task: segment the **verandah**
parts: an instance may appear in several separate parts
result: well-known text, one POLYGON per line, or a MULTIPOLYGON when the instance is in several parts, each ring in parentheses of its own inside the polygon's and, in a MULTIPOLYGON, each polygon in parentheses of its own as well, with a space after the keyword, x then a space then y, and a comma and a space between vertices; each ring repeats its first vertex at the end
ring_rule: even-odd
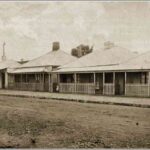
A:
POLYGON ((79 73, 59 74, 60 81, 59 84, 59 92, 66 93, 82 93, 91 94, 110 95, 117 95, 136 96, 150 96, 150 76, 148 71, 144 71, 146 72, 111 72, 91 73, 79 73))
POLYGON ((11 89, 23 90, 34 91, 49 91, 49 85, 50 75, 46 73, 24 73, 22 74, 9 74, 8 81, 8 88, 11 89))
POLYGON ((102 94, 113 95, 114 91, 114 86, 113 82, 114 78, 113 77, 113 73, 80 73, 76 73, 74 74, 59 74, 60 81, 59 84, 59 92, 66 93, 77 93, 94 94, 102 94), (105 79, 104 77, 105 75, 105 79))
POLYGON ((75 73, 53 74, 44 73, 20 74, 9 74, 8 81, 8 88, 11 89, 23 90, 36 91, 47 91, 51 92, 70 93, 76 93, 106 95, 116 95, 137 96, 144 96, 149 97, 150 95, 150 75, 148 71, 142 72, 108 72, 80 73, 75 73))

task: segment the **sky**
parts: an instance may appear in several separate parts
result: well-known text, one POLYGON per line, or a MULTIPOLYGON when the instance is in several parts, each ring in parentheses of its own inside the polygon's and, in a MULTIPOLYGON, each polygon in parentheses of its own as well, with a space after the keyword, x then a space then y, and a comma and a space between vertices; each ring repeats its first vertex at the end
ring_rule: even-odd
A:
POLYGON ((21 60, 19 59, 29 60, 35 58, 44 54, 52 50, 52 42, 59 41, 61 49, 71 54, 71 49, 81 44, 94 45, 94 50, 98 50, 102 48, 105 41, 112 41, 117 45, 140 53, 145 52, 150 50, 150 2, 120 2, 80 1, 47 1, 43 2, 35 1, 22 2, 16 1, 2 2, 1 0, 0 5, 0 55, 2 55, 2 47, 4 40, 6 44, 5 48, 6 54, 8 59, 21 60))

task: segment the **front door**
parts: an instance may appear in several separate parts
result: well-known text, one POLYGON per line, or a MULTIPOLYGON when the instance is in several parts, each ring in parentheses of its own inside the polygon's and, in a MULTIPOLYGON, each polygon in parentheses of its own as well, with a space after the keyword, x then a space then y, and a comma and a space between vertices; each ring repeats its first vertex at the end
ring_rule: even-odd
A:
POLYGON ((103 93, 103 74, 101 73, 96 73, 96 82, 95 93, 98 94, 102 95, 103 93))
POLYGON ((115 95, 124 95, 125 91, 125 73, 115 73, 115 95))

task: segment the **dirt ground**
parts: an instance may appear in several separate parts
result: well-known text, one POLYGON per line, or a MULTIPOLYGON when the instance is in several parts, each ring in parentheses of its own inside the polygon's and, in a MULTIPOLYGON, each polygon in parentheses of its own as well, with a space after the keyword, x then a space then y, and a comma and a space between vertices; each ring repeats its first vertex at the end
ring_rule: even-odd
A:
POLYGON ((150 148, 150 108, 144 108, 121 106, 112 105, 94 104, 71 102, 54 100, 38 99, 26 98, 12 97, 0 96, 0 148, 150 148))

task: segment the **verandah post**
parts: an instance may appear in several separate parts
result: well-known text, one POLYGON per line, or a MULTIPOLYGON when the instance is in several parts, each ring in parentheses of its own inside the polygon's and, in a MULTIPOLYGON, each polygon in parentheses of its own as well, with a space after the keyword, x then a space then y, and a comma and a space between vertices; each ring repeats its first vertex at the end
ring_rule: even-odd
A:
POLYGON ((43 92, 45 90, 44 87, 45 86, 44 81, 44 72, 43 75, 43 92))
POLYGON ((49 84, 49 92, 51 92, 51 82, 50 77, 50 73, 48 74, 49 78, 49 82, 48 80, 49 84))
POLYGON ((51 73, 51 92, 53 92, 53 73, 51 73))
MULTIPOLYGON (((32 90, 36 91, 37 89, 36 86, 37 86, 37 80, 39 80, 37 79, 37 74, 35 72, 34 77, 35 77, 35 84, 32 86, 33 89, 32 90)), ((41 80, 41 79, 40 80, 41 80)), ((40 81, 41 82, 41 81, 40 81)))
MULTIPOLYGON (((58 72, 57 75, 57 86, 60 87, 60 77, 58 72)), ((57 92, 59 92, 59 88, 58 87, 57 92)))
POLYGON ((113 72, 113 93, 115 96, 115 72, 113 72))
POLYGON ((150 72, 148 72, 148 98, 150 95, 150 72))
POLYGON ((104 90, 105 82, 105 72, 103 72, 103 96, 105 93, 105 88, 104 90))
POLYGON ((74 91, 76 94, 77 90, 77 75, 78 74, 74 73, 74 79, 75 89, 74 87, 75 91, 74 91))
POLYGON ((125 87, 124 85, 125 89, 125 96, 126 94, 126 83, 127 77, 127 73, 125 71, 125 87))
POLYGON ((94 95, 95 93, 96 81, 96 75, 97 74, 93 73, 94 77, 94 95))

